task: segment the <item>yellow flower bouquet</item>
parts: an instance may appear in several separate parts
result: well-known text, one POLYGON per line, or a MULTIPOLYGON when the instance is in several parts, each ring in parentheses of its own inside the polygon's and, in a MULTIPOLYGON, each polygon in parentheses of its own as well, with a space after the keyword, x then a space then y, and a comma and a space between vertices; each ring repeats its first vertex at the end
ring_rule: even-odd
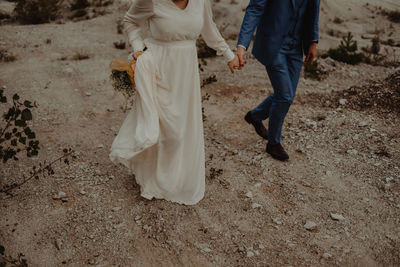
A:
POLYGON ((110 62, 111 75, 111 79, 112 85, 115 91, 121 93, 125 96, 127 100, 131 100, 132 101, 135 95, 136 90, 134 78, 134 74, 136 65, 136 60, 134 59, 128 63, 121 59, 115 58, 110 62))

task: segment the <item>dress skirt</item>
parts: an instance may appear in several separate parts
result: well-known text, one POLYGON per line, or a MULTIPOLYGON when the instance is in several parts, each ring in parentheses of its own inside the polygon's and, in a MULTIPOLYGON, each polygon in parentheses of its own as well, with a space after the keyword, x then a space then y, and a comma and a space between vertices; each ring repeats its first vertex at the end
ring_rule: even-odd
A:
POLYGON ((114 162, 123 164, 131 170, 141 188, 141 195, 148 199, 157 198, 188 205, 196 204, 203 198, 205 189, 205 161, 200 82, 195 40, 188 40, 167 42, 148 39, 144 41, 148 49, 138 59, 135 72, 135 80, 137 91, 137 98, 134 106, 127 116, 111 147, 110 159, 114 162))

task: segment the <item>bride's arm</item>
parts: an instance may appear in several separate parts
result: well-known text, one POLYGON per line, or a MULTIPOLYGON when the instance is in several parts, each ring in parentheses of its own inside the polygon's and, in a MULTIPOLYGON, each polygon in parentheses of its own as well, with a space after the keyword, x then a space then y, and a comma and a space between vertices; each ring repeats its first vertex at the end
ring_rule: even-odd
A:
POLYGON ((125 30, 128 35, 129 42, 133 48, 134 54, 143 50, 145 46, 141 34, 141 29, 146 20, 153 15, 153 5, 152 0, 134 0, 129 9, 125 15, 123 21, 125 28, 125 30))
POLYGON ((231 50, 226 42, 221 35, 216 25, 213 20, 211 5, 209 0, 205 0, 204 15, 204 23, 203 28, 201 34, 207 45, 217 51, 218 54, 222 54, 228 61, 232 61, 235 57, 234 53, 231 50))

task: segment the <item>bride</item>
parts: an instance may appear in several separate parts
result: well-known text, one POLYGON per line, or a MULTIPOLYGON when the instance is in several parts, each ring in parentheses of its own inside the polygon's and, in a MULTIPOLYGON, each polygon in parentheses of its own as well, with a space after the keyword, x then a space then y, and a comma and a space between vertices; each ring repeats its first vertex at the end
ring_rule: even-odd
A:
POLYGON ((111 147, 110 160, 126 165, 135 175, 136 179, 141 188, 141 196, 148 199, 156 198, 193 206, 203 198, 205 189, 205 159, 200 86, 196 45, 196 39, 201 34, 207 44, 225 58, 232 73, 239 68, 239 61, 220 34, 213 20, 210 0, 134 0, 124 18, 125 27, 134 53, 134 57, 138 59, 135 72, 135 80, 138 96, 134 107, 129 113, 111 147))

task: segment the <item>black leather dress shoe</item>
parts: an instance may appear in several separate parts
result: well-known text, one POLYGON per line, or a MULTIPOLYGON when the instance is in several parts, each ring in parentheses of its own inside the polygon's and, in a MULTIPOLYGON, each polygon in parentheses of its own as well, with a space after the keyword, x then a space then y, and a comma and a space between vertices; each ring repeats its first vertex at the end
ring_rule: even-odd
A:
POLYGON ((289 156, 280 143, 272 145, 268 143, 267 142, 266 151, 266 152, 272 156, 273 158, 281 161, 285 161, 289 159, 289 156))
POLYGON ((261 137, 267 140, 268 136, 268 132, 267 130, 261 121, 255 121, 251 116, 250 110, 244 118, 246 122, 253 125, 257 134, 261 137))

